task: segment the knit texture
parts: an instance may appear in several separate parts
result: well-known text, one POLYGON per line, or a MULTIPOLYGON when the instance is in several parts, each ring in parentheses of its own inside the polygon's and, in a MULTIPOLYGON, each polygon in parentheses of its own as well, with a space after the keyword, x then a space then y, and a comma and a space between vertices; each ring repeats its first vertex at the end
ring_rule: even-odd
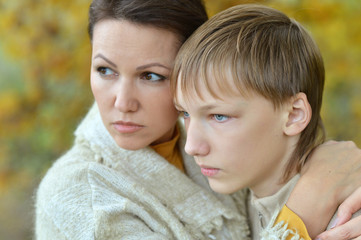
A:
POLYGON ((186 175, 169 163, 149 147, 135 151, 131 151, 119 148, 106 130, 102 122, 96 105, 95 104, 75 132, 76 138, 74 146, 64 155, 53 164, 42 181, 37 191, 36 208, 36 239, 43 239, 159 239, 206 239, 210 238, 223 239, 248 239, 243 230, 248 228, 246 218, 241 216, 237 207, 246 207, 240 203, 236 204, 232 197, 213 193, 209 187, 206 178, 200 174, 200 170, 191 157, 185 154, 183 149, 185 137, 184 129, 180 126, 181 136, 179 148, 183 157, 186 175))
MULTIPOLYGON (((169 163, 149 147, 135 151, 126 150, 118 147, 103 125, 97 107, 95 103, 85 118, 78 127, 75 133, 76 137, 74 146, 54 163, 45 176, 39 186, 36 197, 36 219, 35 229, 36 239, 67 239, 71 240, 114 239, 178 239, 182 240, 191 239, 228 239, 247 240, 251 239, 248 224, 246 207, 247 191, 240 191, 230 196, 223 195, 212 192, 205 177, 201 173, 199 168, 191 157, 184 152, 185 132, 183 125, 179 123, 180 139, 178 143, 184 162, 185 174, 169 163)), ((270 234, 266 239, 274 239, 271 227, 270 234)))

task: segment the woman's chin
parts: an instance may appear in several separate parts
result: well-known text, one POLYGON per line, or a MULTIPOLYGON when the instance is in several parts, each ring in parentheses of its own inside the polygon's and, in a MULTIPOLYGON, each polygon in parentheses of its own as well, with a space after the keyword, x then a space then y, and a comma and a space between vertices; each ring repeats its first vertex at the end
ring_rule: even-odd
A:
POLYGON ((150 143, 145 141, 143 143, 143 141, 128 139, 121 139, 118 137, 113 139, 115 140, 115 142, 119 147, 124 149, 129 150, 135 151, 146 147, 149 146, 150 143))

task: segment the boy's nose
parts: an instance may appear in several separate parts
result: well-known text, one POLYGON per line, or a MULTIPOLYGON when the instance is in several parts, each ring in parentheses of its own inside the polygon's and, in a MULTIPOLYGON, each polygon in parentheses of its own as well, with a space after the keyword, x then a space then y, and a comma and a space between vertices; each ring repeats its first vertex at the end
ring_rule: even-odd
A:
POLYGON ((195 124, 192 124, 191 121, 187 127, 187 137, 185 146, 185 150, 189 155, 196 156, 204 156, 208 154, 210 150, 210 147, 206 140, 204 133, 202 132, 202 128, 201 128, 195 124))

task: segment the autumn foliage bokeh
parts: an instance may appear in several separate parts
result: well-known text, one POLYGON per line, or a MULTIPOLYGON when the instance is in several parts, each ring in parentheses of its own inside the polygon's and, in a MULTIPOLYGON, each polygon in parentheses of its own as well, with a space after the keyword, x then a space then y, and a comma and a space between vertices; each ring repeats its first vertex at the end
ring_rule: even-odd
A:
MULTIPOLYGON (((10 1, 0 0, 0 212, 0 239, 32 239, 33 215, 33 193, 40 180, 55 159, 67 150, 72 145, 74 129, 86 112, 93 100, 89 85, 89 79, 91 48, 87 33, 87 17, 90 0, 14 0, 10 1)), ((322 113, 329 138, 353 140, 361 148, 361 2, 357 0, 270 0, 266 1, 216 0, 204 0, 210 16, 221 10, 240 3, 251 2, 262 3, 280 9, 306 26, 310 31, 319 45, 323 54, 326 68, 326 85, 322 113)))

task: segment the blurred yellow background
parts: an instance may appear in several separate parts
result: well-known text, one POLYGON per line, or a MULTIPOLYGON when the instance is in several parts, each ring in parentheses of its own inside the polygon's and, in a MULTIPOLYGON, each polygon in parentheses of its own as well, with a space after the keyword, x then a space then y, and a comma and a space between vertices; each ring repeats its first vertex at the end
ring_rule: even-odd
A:
MULTIPOLYGON (((40 180, 52 163, 71 146, 73 139, 73 131, 90 106, 93 100, 89 84, 90 59, 91 49, 87 33, 87 17, 90 0, 14 0, 10 1, 0 0, 0 213, 0 239, 32 239, 34 221, 33 216, 34 192, 40 180)), ((361 146, 361 2, 357 0, 271 0, 265 1, 217 0, 204 0, 210 16, 221 10, 240 3, 256 2, 268 5, 283 11, 303 24, 309 29, 319 45, 323 54, 326 67, 326 84, 323 109, 322 113, 329 138, 340 140, 354 140, 360 148, 361 146)))

